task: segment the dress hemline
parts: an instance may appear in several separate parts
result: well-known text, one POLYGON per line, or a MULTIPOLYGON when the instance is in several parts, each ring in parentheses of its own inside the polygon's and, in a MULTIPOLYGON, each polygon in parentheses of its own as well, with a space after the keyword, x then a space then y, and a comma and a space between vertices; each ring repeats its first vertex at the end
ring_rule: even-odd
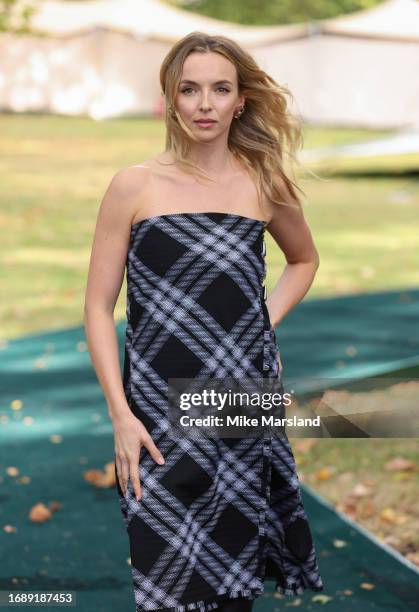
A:
MULTIPOLYGON (((192 610, 197 610, 200 612, 207 612, 218 609, 220 604, 239 598, 254 600, 264 593, 265 589, 263 584, 262 589, 247 589, 224 594, 213 598, 191 602, 181 605, 172 607, 146 608, 142 606, 136 606, 136 612, 188 612, 192 610)), ((302 584, 294 587, 286 587, 276 584, 273 594, 278 593, 290 597, 299 595, 306 591, 320 592, 324 590, 324 585, 306 585, 302 584)), ((265 580, 275 580, 275 577, 267 576, 265 580)))

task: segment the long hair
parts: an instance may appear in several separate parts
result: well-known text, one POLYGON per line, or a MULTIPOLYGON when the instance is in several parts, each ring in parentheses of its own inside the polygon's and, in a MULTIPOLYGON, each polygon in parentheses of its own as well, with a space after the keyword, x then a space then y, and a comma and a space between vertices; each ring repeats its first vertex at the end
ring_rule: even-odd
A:
POLYGON ((287 110, 287 96, 293 98, 289 88, 279 84, 259 67, 252 56, 231 39, 220 35, 211 36, 202 32, 194 31, 178 41, 170 50, 164 59, 160 70, 160 82, 162 93, 165 99, 166 150, 170 150, 176 162, 186 170, 210 180, 209 176, 187 158, 191 143, 195 138, 182 119, 175 106, 175 102, 182 73, 184 61, 191 52, 215 52, 221 54, 235 65, 237 72, 239 93, 245 97, 244 111, 239 118, 232 120, 228 138, 228 146, 231 152, 244 164, 255 179, 259 201, 261 190, 273 203, 299 207, 301 203, 297 190, 305 195, 302 189, 286 174, 290 172, 295 180, 292 162, 299 163, 295 153, 303 144, 302 121, 287 110), (285 171, 285 155, 289 155, 290 169, 285 171))

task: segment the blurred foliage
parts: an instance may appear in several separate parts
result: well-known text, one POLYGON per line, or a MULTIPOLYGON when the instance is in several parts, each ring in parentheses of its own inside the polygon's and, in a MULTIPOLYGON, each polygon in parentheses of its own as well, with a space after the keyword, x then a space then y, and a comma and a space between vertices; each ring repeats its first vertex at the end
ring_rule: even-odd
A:
POLYGON ((34 3, 24 3, 18 0, 0 0, 0 31, 8 31, 16 33, 26 33, 30 31, 30 19, 37 9, 34 3))
MULTIPOLYGON (((298 23, 329 18, 369 8, 379 4, 381 0, 284 0, 273 2, 269 0, 209 0, 159 0, 171 6, 177 7, 197 14, 227 21, 250 25, 269 25, 298 23)), ((0 31, 12 31, 18 33, 30 32, 30 19, 39 6, 39 0, 0 0, 0 31)))
POLYGON ((286 24, 310 21, 311 20, 324 19, 369 8, 381 3, 381 0, 284 0, 278 1, 264 0, 213 0, 164 0, 168 4, 202 15, 222 20, 251 25, 263 25, 286 24))

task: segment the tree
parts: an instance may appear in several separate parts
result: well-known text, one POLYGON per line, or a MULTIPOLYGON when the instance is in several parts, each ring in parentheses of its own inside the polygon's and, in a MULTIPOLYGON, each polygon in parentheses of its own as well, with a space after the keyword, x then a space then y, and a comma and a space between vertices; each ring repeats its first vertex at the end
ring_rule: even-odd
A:
POLYGON ((165 0, 167 3, 192 12, 222 20, 249 25, 275 25, 295 23, 329 18, 372 7, 379 4, 382 0, 226 0, 165 0))
POLYGON ((26 33, 30 31, 30 20, 32 16, 36 11, 35 5, 28 2, 25 3, 18 0, 0 0, 0 31, 7 31, 17 33, 26 33))

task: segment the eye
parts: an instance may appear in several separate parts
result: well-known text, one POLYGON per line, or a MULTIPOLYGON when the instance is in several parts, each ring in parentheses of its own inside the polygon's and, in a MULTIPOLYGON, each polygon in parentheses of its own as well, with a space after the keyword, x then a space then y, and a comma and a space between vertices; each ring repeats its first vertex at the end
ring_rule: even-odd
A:
POLYGON ((229 89, 225 87, 221 86, 217 89, 220 90, 224 90, 227 94, 229 91, 229 89))
POLYGON ((186 87, 182 89, 181 88, 181 93, 186 93, 188 90, 193 91, 193 88, 191 87, 186 87))

